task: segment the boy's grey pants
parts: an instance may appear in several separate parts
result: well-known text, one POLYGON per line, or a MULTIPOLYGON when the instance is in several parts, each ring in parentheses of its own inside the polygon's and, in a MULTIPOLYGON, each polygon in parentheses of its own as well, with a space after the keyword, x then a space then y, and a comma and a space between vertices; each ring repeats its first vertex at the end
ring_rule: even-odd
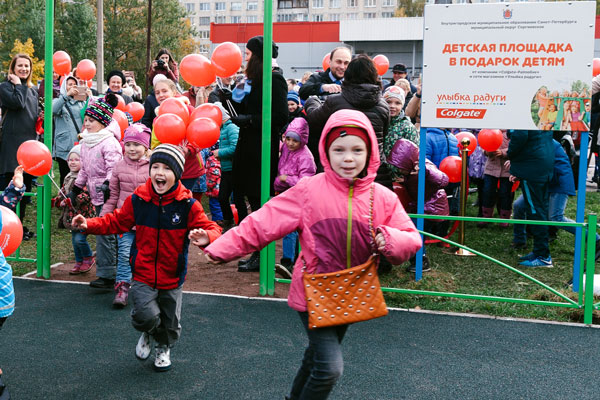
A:
MULTIPOLYGON (((100 278, 111 279, 115 279, 117 262, 117 243, 115 235, 96 235, 96 276, 100 278)), ((95 206, 97 215, 100 215, 103 206, 95 206)))
POLYGON ((155 289, 148 285, 134 280, 131 287, 129 294, 132 301, 132 309, 131 314, 133 326, 136 330, 149 333, 159 345, 167 345, 170 347, 178 340, 181 331, 180 318, 181 314, 182 292, 182 286, 175 289, 167 290, 155 289))

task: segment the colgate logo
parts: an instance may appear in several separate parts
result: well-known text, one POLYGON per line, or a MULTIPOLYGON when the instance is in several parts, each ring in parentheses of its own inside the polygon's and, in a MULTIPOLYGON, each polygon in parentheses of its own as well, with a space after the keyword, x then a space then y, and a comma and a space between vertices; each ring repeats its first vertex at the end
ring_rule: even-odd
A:
POLYGON ((483 109, 467 109, 445 108, 436 108, 436 114, 437 118, 467 119, 481 119, 484 117, 487 110, 483 109))

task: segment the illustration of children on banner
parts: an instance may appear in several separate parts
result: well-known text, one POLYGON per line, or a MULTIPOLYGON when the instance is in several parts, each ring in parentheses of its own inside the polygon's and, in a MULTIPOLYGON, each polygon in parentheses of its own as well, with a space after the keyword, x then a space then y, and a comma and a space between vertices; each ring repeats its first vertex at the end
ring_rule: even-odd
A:
POLYGON ((584 131, 589 131, 591 103, 590 94, 588 85, 580 81, 572 82, 570 89, 563 89, 559 95, 559 90, 550 90, 547 86, 543 86, 538 89, 532 100, 531 107, 531 116, 538 129, 545 130, 584 131))

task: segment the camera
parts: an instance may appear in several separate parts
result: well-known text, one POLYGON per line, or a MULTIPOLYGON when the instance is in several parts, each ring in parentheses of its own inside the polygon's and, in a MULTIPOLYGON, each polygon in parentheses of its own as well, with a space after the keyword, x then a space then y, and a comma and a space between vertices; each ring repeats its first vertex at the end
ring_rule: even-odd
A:
POLYGON ((157 67, 164 68, 165 68, 165 61, 161 59, 158 59, 157 62, 157 67))

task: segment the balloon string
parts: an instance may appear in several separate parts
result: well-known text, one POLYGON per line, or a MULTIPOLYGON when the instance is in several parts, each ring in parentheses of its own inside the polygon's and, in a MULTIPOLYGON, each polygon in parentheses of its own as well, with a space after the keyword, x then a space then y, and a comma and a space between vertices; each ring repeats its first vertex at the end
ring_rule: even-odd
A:
MULTIPOLYGON (((231 116, 237 116, 237 113, 234 108, 230 100, 228 99, 226 99, 226 104, 228 109, 231 116)), ((220 77, 217 77, 216 83, 220 90, 224 88, 222 81, 220 77)))
MULTIPOLYGON (((60 195, 62 195, 65 199, 65 200, 69 199, 58 185, 54 180, 50 174, 47 175, 51 181, 55 186, 58 190, 60 195)), ((75 208, 74 207, 71 203, 72 202, 67 202, 69 207, 75 212, 76 212, 75 208)))

